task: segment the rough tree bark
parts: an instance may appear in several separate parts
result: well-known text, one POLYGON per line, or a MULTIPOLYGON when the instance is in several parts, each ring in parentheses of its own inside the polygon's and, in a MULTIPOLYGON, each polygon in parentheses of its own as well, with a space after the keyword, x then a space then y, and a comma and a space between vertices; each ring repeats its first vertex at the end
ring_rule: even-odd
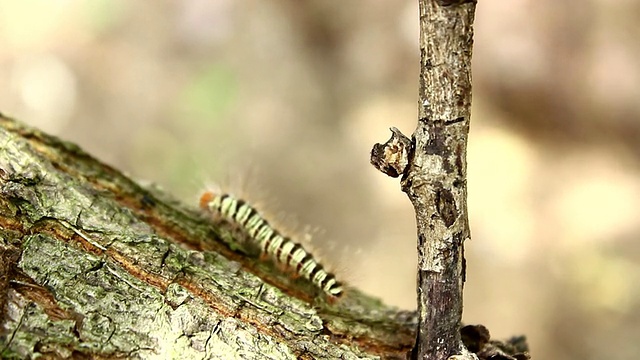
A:
MULTIPOLYGON (((465 276, 464 243, 470 236, 467 211, 466 154, 471 104, 471 62, 475 0, 419 0, 420 28, 420 65, 418 123, 411 140, 392 127, 392 137, 387 143, 374 145, 371 161, 373 165, 388 175, 396 177, 402 175, 401 185, 414 206, 417 222, 418 244, 418 326, 416 343, 412 353, 414 359, 439 360, 471 360, 479 358, 467 350, 463 344, 460 331, 463 305, 462 294, 465 276)), ((483 326, 464 328, 463 335, 471 333, 483 344, 490 336, 483 326)), ((518 353, 519 358, 527 358, 526 353, 518 353)), ((478 348, 477 344, 468 347, 478 348)))
POLYGON ((463 249, 464 241, 470 238, 467 209, 466 152, 471 103, 471 62, 475 3, 455 4, 448 6, 433 0, 420 0, 420 41, 421 67, 418 114, 418 126, 415 131, 413 154, 401 186, 415 207, 418 231, 418 306, 419 322, 415 354, 418 359, 444 360, 453 355, 466 354, 459 334, 462 315, 462 294, 465 271, 463 249))
POLYGON ((181 204, 160 191, 140 186, 117 171, 86 154, 77 147, 0 115, 0 297, 2 328, 0 335, 0 358, 24 359, 44 355, 49 358, 67 358, 286 359, 336 359, 377 358, 404 359, 411 348, 415 325, 415 314, 399 312, 351 288, 339 301, 329 304, 321 296, 313 298, 313 288, 302 279, 293 279, 268 263, 245 255, 232 238, 237 235, 222 223, 215 224, 194 207, 181 204))

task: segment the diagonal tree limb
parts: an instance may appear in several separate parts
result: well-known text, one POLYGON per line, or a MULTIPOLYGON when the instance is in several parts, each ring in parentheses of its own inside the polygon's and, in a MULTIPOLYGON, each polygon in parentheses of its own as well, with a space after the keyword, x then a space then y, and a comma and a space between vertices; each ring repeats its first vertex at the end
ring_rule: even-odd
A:
POLYGON ((52 358, 191 358, 296 359, 377 358, 404 359, 410 350, 415 326, 414 314, 400 312, 350 288, 341 300, 331 304, 313 292, 313 287, 299 279, 293 279, 269 263, 250 257, 234 246, 236 234, 222 223, 214 223, 194 206, 184 205, 158 190, 142 187, 107 165, 103 164, 73 145, 0 115, 0 307, 2 311, 0 337, 0 357, 20 359, 41 356, 52 358))
MULTIPOLYGON (((150 358, 337 359, 405 359, 411 350, 417 324, 414 313, 398 312, 350 287, 341 300, 332 304, 314 296, 312 287, 283 273, 270 264, 248 256, 238 244, 235 233, 223 223, 214 223, 193 206, 184 205, 157 189, 143 187, 73 145, 0 115, 0 333, 0 358, 18 359, 42 356, 49 358, 150 358)), ((496 354, 511 354, 514 344, 487 353, 485 336, 475 336, 476 330, 465 337, 490 358, 496 354)))

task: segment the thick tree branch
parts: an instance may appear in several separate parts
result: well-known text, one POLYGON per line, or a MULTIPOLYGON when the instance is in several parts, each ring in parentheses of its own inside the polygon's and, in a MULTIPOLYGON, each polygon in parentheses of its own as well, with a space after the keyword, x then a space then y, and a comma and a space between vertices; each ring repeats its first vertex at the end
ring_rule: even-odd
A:
POLYGON ((190 358, 301 359, 374 358, 405 359, 415 335, 415 316, 392 309, 350 288, 337 303, 329 304, 303 279, 293 279, 267 262, 248 256, 235 246, 234 233, 220 223, 214 224, 194 206, 185 206, 157 190, 143 188, 112 168, 96 160, 77 147, 0 115, 0 302, 1 309, 0 358, 33 358, 43 355, 48 358, 190 358))
MULTIPOLYGON (((269 264, 248 256, 238 244, 235 233, 222 223, 214 223, 193 206, 186 206, 155 189, 144 188, 70 144, 0 115, 0 310, 0 358, 31 358, 42 356, 49 358, 179 358, 314 359, 364 358, 405 359, 411 348, 417 324, 414 313, 398 312, 350 287, 338 302, 330 304, 313 294, 313 286, 300 279, 294 279, 269 264)), ((463 338, 488 359, 520 359, 505 356, 522 347, 519 342, 488 347, 485 332, 471 328, 463 338)))

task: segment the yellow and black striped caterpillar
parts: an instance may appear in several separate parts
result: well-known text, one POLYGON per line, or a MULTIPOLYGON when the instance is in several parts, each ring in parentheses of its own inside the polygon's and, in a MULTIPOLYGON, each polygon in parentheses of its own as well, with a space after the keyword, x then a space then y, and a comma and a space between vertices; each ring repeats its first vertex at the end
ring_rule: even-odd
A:
POLYGON ((262 253, 271 257, 275 262, 294 269, 296 273, 308 280, 330 297, 340 297, 343 292, 343 287, 336 279, 334 275, 326 271, 301 245, 282 235, 267 222, 254 208, 243 201, 228 194, 216 194, 212 192, 205 192, 200 199, 200 206, 204 209, 219 214, 226 220, 239 226, 260 248, 262 253))

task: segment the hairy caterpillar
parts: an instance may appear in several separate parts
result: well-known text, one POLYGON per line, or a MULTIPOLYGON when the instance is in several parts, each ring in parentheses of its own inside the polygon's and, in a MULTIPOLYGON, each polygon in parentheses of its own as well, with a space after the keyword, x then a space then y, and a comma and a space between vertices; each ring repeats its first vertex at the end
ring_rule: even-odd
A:
POLYGON ((340 297, 343 292, 343 287, 336 279, 334 275, 326 271, 301 245, 282 235, 275 229, 252 207, 244 201, 227 194, 217 194, 210 192, 205 192, 200 199, 200 206, 204 209, 219 214, 228 221, 237 225, 250 236, 260 248, 262 253, 268 255, 276 262, 294 269, 296 273, 308 280, 330 297, 340 297))

